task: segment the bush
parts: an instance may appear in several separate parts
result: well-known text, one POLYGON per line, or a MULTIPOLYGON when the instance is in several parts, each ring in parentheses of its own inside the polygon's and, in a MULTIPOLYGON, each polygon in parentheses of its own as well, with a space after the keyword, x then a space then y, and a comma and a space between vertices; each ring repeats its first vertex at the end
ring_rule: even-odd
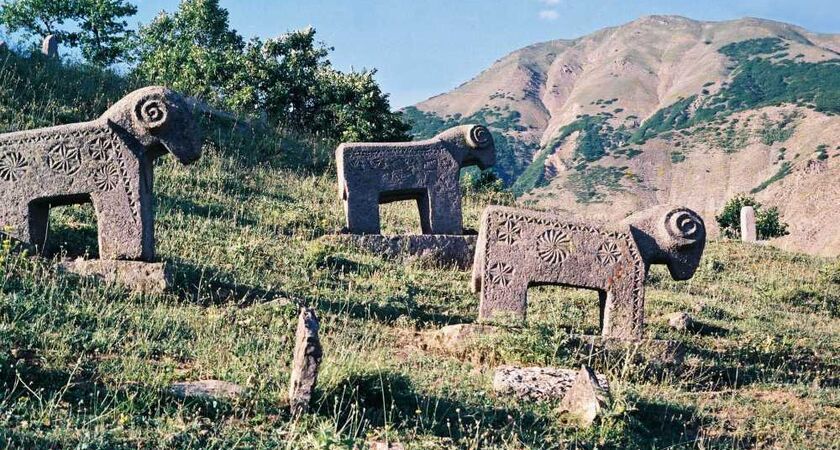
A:
POLYGON ((732 239, 740 237, 741 233, 740 226, 740 212, 743 207, 750 206, 754 208, 756 215, 756 228, 758 238, 764 240, 789 234, 788 229, 788 224, 781 222, 778 209, 774 207, 763 209, 761 204, 752 197, 740 194, 728 201, 719 215, 715 217, 723 236, 732 239))

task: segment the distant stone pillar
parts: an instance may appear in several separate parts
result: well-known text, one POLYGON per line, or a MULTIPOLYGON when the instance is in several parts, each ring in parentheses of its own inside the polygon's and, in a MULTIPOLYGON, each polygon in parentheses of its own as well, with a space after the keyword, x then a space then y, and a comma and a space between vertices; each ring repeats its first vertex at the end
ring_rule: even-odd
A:
POLYGON ((58 41, 56 35, 48 35, 43 39, 42 45, 41 52, 48 57, 53 58, 59 58, 58 49, 58 41))
POLYGON ((757 241, 757 236, 755 212, 754 208, 751 206, 744 206, 740 212, 740 220, 741 240, 744 242, 749 242, 753 243, 757 241))

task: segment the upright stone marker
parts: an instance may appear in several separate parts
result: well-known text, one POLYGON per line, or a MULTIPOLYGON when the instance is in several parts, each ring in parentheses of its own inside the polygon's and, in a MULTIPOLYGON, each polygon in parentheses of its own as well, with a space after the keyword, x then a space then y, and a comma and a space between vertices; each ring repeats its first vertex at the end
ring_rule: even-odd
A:
POLYGON ((45 55, 50 58, 59 58, 58 49, 58 41, 56 36, 52 35, 49 35, 43 39, 42 45, 41 52, 45 55))
POLYGON ((317 382, 317 377, 323 353, 318 334, 320 324, 313 308, 301 308, 296 333, 292 372, 290 379, 289 396, 290 408, 293 415, 298 415, 309 411, 310 402, 317 382))
POLYGON ((336 152, 339 192, 345 210, 347 231, 356 234, 380 234, 379 204, 405 200, 416 200, 419 209, 422 234, 444 234, 459 235, 463 233, 459 174, 462 167, 473 165, 485 169, 495 164, 495 149, 492 136, 488 129, 479 125, 466 125, 449 129, 430 139, 416 142, 392 143, 346 143, 339 146, 336 152))
POLYGON ((599 292, 602 334, 608 338, 641 339, 644 320, 644 280, 651 264, 666 264, 674 280, 690 279, 698 267, 705 244, 705 229, 703 221, 696 213, 686 208, 665 205, 652 208, 627 218, 622 225, 614 229, 600 227, 589 224, 570 222, 557 215, 523 209, 494 206, 489 207, 483 212, 472 275, 473 291, 481 293, 479 319, 483 321, 512 319, 521 323, 525 319, 528 287, 536 285, 561 285, 595 290, 599 292))
POLYGON ((187 164, 200 158, 202 138, 191 112, 181 95, 162 87, 147 87, 131 93, 115 104, 98 119, 92 121, 0 135, 0 233, 43 249, 47 232, 50 208, 57 206, 92 202, 97 215, 100 257, 105 260, 130 260, 153 261, 155 257, 153 200, 152 195, 153 161, 168 150, 182 163, 187 164))
POLYGON ((748 242, 753 243, 757 241, 757 234, 755 212, 754 208, 751 206, 743 206, 740 211, 740 220, 741 240, 744 242, 748 242))
POLYGON ((561 413, 567 414, 582 427, 589 427, 594 421, 609 405, 611 400, 609 392, 600 381, 593 370, 584 365, 578 373, 571 387, 566 393, 559 408, 561 413))

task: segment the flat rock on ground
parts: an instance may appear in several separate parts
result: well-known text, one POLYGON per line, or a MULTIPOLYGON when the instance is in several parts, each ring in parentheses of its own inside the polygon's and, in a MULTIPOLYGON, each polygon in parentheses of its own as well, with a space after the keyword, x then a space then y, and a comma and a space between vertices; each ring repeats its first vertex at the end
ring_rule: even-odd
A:
POLYGON ((423 340, 426 347, 431 349, 440 351, 451 354, 462 354, 469 349, 470 346, 476 342, 482 337, 491 336, 500 332, 500 328, 491 325, 475 324, 456 324, 442 327, 441 329, 430 331, 423 334, 423 340))
MULTIPOLYGON (((534 401, 539 400, 558 400, 563 399, 567 391, 572 388, 579 374, 579 370, 550 367, 533 367, 501 366, 494 371, 493 388, 497 393, 514 396, 521 399, 534 401)), ((609 383, 603 375, 597 375, 598 382, 604 391, 609 391, 609 383)))
POLYGON ((462 269, 466 269, 472 266, 477 236, 473 235, 370 235, 345 234, 327 235, 322 239, 328 242, 344 244, 359 247, 369 252, 379 254, 387 258, 409 257, 432 262, 442 265, 454 265, 462 269))
POLYGON ((169 389, 172 395, 181 399, 225 400, 232 400, 240 397, 244 394, 245 389, 237 384, 218 380, 201 380, 197 381, 180 382, 172 384, 169 389))
POLYGON ((78 260, 60 262, 57 266, 59 270, 85 277, 92 277, 98 279, 107 284, 118 284, 138 293, 149 294, 159 294, 165 292, 172 284, 172 278, 165 263, 152 263, 137 261, 109 260, 92 260, 76 259, 78 260))
POLYGON ((684 312, 675 312, 666 316, 667 324, 672 328, 680 331, 684 331, 688 330, 694 326, 694 321, 692 317, 688 314, 684 312))

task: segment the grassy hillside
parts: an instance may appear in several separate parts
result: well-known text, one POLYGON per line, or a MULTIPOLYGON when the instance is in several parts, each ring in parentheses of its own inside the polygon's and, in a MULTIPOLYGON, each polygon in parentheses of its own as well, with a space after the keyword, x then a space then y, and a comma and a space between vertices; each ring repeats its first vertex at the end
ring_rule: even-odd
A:
MULTIPOLYGON (((570 343, 569 334, 597 331, 597 302, 594 293, 557 289, 534 289, 527 326, 487 339, 459 358, 424 349, 420 334, 449 324, 475 321, 478 299, 468 291, 468 273, 417 261, 390 261, 349 248, 325 245, 317 239, 340 228, 342 220, 328 148, 283 139, 268 130, 242 134, 228 124, 206 123, 210 131, 203 158, 195 166, 181 167, 171 158, 161 159, 156 168, 158 254, 176 270, 176 292, 160 296, 139 296, 54 272, 51 259, 29 258, 4 242, 0 255, 0 441, 10 448, 351 448, 371 440, 396 440, 411 448, 695 448, 830 448, 839 442, 840 374, 840 262, 729 242, 711 242, 697 276, 689 282, 673 283, 659 267, 652 273, 646 308, 649 336, 680 340, 688 349, 687 364, 679 371, 590 355, 570 343), (599 428, 578 432, 559 423, 551 403, 533 404, 494 395, 491 386, 493 367, 503 363, 575 366, 585 361, 608 376, 616 401, 599 428), (325 357, 312 413, 294 422, 285 409, 296 310, 293 299, 318 307, 325 357), (170 398, 165 389, 171 382, 209 378, 231 381, 247 387, 250 393, 238 402, 186 403, 170 398), (656 318, 678 310, 690 311, 704 325, 684 335, 670 330, 656 318)), ((131 88, 121 80, 80 67, 49 65, 6 57, 0 67, 2 130, 53 124, 95 116, 131 88)), ((95 223, 89 206, 53 211, 49 241, 69 252, 96 254, 95 223)), ((469 191, 465 203, 465 226, 474 228, 485 204, 511 202, 507 193, 469 191)), ((412 209, 396 204, 384 208, 386 231, 397 232, 419 228, 412 209)))

